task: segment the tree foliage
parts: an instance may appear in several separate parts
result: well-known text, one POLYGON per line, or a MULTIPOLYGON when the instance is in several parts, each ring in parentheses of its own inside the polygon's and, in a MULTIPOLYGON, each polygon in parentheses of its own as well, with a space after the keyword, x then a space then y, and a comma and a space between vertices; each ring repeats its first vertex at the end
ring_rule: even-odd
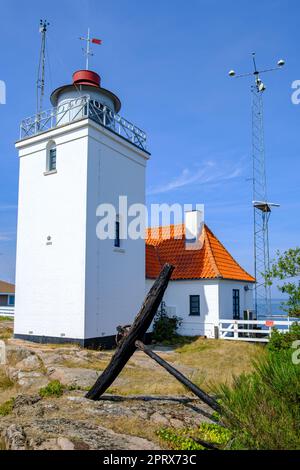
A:
POLYGON ((268 284, 272 285, 275 279, 285 282, 277 287, 283 293, 288 295, 288 300, 283 303, 283 309, 292 316, 296 317, 300 317, 300 286, 299 281, 292 280, 300 275, 300 247, 288 250, 283 253, 277 252, 277 260, 273 263, 269 272, 265 276, 268 284))
POLYGON ((288 350, 292 348, 294 343, 300 340, 300 323, 294 323, 291 327, 289 331, 285 332, 285 333, 281 331, 274 328, 271 335, 270 340, 267 346, 267 349, 272 352, 278 352, 284 350, 288 350))

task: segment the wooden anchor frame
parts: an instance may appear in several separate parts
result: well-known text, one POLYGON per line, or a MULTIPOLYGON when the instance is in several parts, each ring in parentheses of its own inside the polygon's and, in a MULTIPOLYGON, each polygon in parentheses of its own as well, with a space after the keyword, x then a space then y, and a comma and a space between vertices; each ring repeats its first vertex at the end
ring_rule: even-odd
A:
POLYGON ((117 348, 109 364, 103 372, 89 392, 86 394, 86 398, 93 400, 100 400, 102 396, 118 376, 134 353, 137 349, 143 352, 161 366, 211 408, 219 412, 220 407, 217 401, 198 387, 188 379, 180 372, 146 346, 142 341, 152 322, 162 300, 172 274, 174 269, 172 265, 166 264, 150 290, 132 326, 118 327, 117 344, 117 348))

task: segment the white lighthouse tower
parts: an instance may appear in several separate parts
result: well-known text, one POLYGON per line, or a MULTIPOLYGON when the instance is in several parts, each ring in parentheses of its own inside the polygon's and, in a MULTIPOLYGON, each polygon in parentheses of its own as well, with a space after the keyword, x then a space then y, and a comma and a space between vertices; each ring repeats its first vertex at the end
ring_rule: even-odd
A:
POLYGON ((117 96, 102 87, 99 75, 92 71, 82 70, 73 74, 73 83, 59 88, 51 94, 52 110, 24 120, 21 125, 21 136, 16 146, 19 151, 20 162, 16 281, 15 337, 36 342, 73 342, 89 347, 111 343, 116 333, 116 326, 131 323, 143 299, 145 290, 145 245, 143 240, 121 239, 123 218, 116 212, 114 239, 99 239, 96 234, 97 208, 100 204, 112 204, 117 210, 120 196, 127 196, 129 204, 145 204, 145 170, 149 154, 145 148, 146 134, 119 115, 121 104, 117 96))

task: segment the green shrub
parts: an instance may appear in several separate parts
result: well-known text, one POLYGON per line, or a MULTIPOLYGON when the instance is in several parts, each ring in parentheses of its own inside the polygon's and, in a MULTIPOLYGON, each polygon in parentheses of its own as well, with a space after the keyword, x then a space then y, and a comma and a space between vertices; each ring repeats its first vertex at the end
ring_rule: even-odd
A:
POLYGON ((285 450, 300 449, 300 366, 292 363, 292 350, 285 350, 274 353, 270 353, 265 357, 254 363, 255 372, 235 378, 232 386, 220 386, 217 391, 221 399, 222 415, 222 421, 233 433, 232 448, 238 449, 277 450, 285 450))
POLYGON ((0 416, 6 416, 10 414, 13 410, 14 404, 14 399, 11 399, 0 405, 0 416))
POLYGON ((63 395, 64 388, 62 384, 57 380, 54 380, 44 387, 39 390, 39 394, 42 398, 53 397, 59 397, 63 395))
POLYGON ((163 303, 160 311, 156 315, 154 320, 153 329, 153 339, 157 342, 174 342, 179 336, 177 332, 182 322, 182 319, 176 316, 168 316, 165 309, 164 303, 163 303))
POLYGON ((203 446, 196 441, 198 439, 217 446, 221 448, 226 446, 231 437, 231 432, 218 424, 206 423, 202 423, 197 429, 185 429, 177 430, 166 428, 161 429, 156 433, 162 440, 166 441, 171 449, 176 450, 206 450, 203 446))
POLYGON ((300 323, 294 323, 291 327, 289 332, 281 333, 278 329, 273 329, 271 337, 267 347, 269 351, 276 352, 276 351, 287 350, 291 348, 294 341, 300 340, 300 323))
POLYGON ((192 439, 186 436, 182 432, 178 431, 174 431, 173 429, 161 429, 157 431, 158 438, 159 436, 163 441, 167 442, 169 447, 173 450, 205 450, 201 445, 197 443, 192 439))

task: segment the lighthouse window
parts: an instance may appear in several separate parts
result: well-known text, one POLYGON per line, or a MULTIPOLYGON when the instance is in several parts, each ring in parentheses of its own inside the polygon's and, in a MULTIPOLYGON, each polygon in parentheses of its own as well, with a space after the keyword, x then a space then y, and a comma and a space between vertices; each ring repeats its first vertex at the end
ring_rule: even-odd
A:
POLYGON ((47 146, 47 152, 46 169, 46 173, 44 174, 52 173, 50 172, 56 173, 57 153, 56 145, 55 142, 49 142, 49 144, 47 146))
POLYGON ((120 222, 118 217, 115 224, 115 238, 114 245, 116 248, 120 248, 120 222))
POLYGON ((49 171, 53 171, 56 170, 56 148, 51 148, 49 154, 49 171))

